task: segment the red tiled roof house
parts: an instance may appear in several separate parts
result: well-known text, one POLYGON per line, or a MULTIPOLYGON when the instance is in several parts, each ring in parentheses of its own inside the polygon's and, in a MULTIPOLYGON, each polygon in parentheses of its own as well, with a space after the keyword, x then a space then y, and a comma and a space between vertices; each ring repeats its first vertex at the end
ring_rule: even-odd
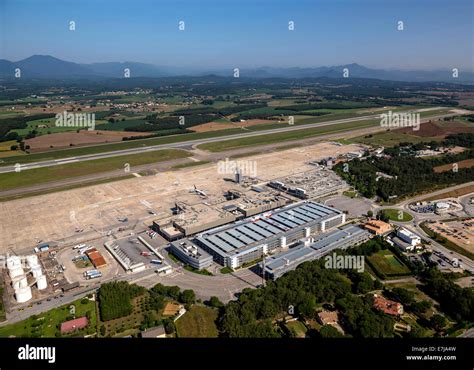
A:
POLYGON ((68 321, 62 323, 60 328, 61 334, 71 333, 72 332, 87 327, 88 323, 88 321, 87 317, 81 317, 76 319, 68 321))

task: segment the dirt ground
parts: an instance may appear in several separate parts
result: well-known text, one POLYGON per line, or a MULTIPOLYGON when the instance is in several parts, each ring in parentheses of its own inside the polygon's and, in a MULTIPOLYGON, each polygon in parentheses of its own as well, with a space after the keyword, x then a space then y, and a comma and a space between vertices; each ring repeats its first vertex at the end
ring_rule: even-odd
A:
POLYGON ((34 153, 46 151, 52 149, 51 146, 55 149, 60 148, 69 148, 71 145, 76 146, 105 143, 116 142, 121 142, 123 137, 128 137, 145 136, 150 134, 148 133, 140 133, 117 131, 112 131, 94 130, 90 131, 86 130, 81 130, 79 133, 75 131, 51 134, 39 136, 31 139, 26 140, 26 145, 30 145, 30 152, 34 153))
MULTIPOLYGON (((448 171, 452 171, 453 169, 453 164, 445 164, 447 165, 443 165, 435 167, 434 166, 434 171, 437 173, 447 172, 448 171)), ((474 166, 474 159, 468 159, 461 161, 457 162, 458 168, 469 168, 474 166)))
POLYGON ((190 130, 197 132, 203 132, 216 131, 225 129, 238 128, 246 127, 250 126, 266 124, 277 123, 278 121, 269 120, 261 119, 253 119, 243 122, 210 122, 192 127, 190 130))
POLYGON ((443 137, 450 134, 462 133, 466 132, 470 133, 474 132, 474 127, 468 127, 464 124, 455 122, 449 122, 449 126, 448 124, 442 126, 436 124, 432 122, 426 122, 420 126, 420 130, 416 131, 409 127, 397 130, 395 131, 421 137, 443 137))
MULTIPOLYGON (((177 201, 184 202, 191 207, 207 202, 218 202, 223 196, 223 192, 238 187, 235 183, 223 180, 233 176, 218 170, 217 162, 201 166, 184 168, 177 171, 160 172, 156 175, 140 177, 21 199, 0 203, 0 253, 7 251, 27 248, 36 244, 37 240, 50 241, 90 233, 96 233, 97 237, 120 225, 119 218, 127 217, 129 224, 137 224, 149 225, 154 220, 172 216, 172 209, 177 201), (209 198, 205 200, 189 190, 195 186, 199 189, 205 191, 209 198), (153 209, 156 215, 150 215, 149 209, 153 209)), ((255 166, 259 183, 265 183, 272 179, 295 174, 315 168, 307 162, 359 150, 359 145, 346 145, 340 146, 327 142, 272 153, 261 154, 238 159, 236 161, 245 160, 255 166)))

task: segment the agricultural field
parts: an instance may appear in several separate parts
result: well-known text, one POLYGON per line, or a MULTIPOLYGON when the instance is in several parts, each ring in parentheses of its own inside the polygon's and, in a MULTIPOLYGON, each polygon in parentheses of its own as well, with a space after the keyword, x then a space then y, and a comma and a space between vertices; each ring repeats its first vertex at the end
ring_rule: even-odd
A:
POLYGON ((193 305, 189 311, 176 321, 177 337, 196 338, 214 338, 218 336, 218 331, 215 322, 219 312, 215 309, 201 306, 193 305))
POLYGON ((29 147, 28 152, 31 153, 36 153, 68 148, 76 146, 84 146, 111 143, 118 143, 122 142, 124 137, 136 137, 147 136, 147 133, 141 133, 117 131, 81 130, 78 132, 74 131, 53 133, 49 135, 42 135, 30 139, 24 140, 25 144, 29 147))
POLYGON ((411 273, 407 266, 400 261, 393 253, 388 250, 382 250, 376 253, 375 253, 368 257, 366 257, 370 265, 375 271, 379 276, 384 276, 389 277, 407 275, 411 273))
POLYGON ((26 153, 20 150, 19 151, 19 144, 16 140, 12 140, 10 141, 0 142, 0 160, 3 158, 20 155, 21 156, 26 155, 26 153), (12 145, 18 147, 18 149, 16 150, 11 150, 12 145))

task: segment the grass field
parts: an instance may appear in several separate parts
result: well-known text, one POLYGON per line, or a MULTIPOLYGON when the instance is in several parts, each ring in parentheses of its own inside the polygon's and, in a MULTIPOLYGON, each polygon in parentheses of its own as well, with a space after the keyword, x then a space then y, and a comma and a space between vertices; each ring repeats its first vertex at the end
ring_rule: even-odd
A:
POLYGON ((210 308, 195 305, 179 319, 176 321, 177 337, 198 338, 214 338, 218 336, 218 331, 215 322, 217 318, 218 312, 217 310, 210 308))
POLYGON ((0 161, 4 158, 15 156, 22 156, 27 154, 19 149, 15 150, 11 150, 11 147, 15 145, 19 148, 19 144, 16 140, 12 140, 10 141, 0 142, 0 161))
POLYGON ((408 212, 396 209, 383 209, 383 213, 392 221, 401 222, 408 222, 413 220, 413 216, 409 213, 408 212))
POLYGON ((133 172, 133 167, 135 166, 187 157, 191 154, 183 150, 169 149, 131 155, 127 155, 74 163, 42 168, 33 169, 10 173, 0 174, 0 189, 6 190, 61 180, 105 172, 125 169, 125 164, 129 164, 130 168, 130 172, 133 172))
POLYGON ((303 323, 297 320, 293 321, 291 321, 285 324, 286 327, 289 331, 294 333, 297 338, 304 338, 308 329, 306 327, 303 323))
POLYGON ((192 162, 188 162, 176 165, 171 168, 176 169, 180 169, 185 168, 198 166, 210 163, 210 161, 198 161, 200 162, 190 161, 192 162))
POLYGON ((370 265, 379 275, 388 277, 392 276, 396 276, 405 275, 411 273, 407 266, 402 263, 393 253, 388 250, 382 250, 378 252, 373 254, 367 258, 370 265))
POLYGON ((332 125, 286 132, 262 135, 258 136, 223 141, 203 144, 199 145, 198 148, 214 152, 229 150, 244 147, 273 144, 273 143, 297 140, 329 134, 347 131, 353 129, 360 129, 375 126, 379 124, 379 120, 369 120, 367 121, 362 121, 332 125))
POLYGON ((0 285, 0 321, 4 321, 6 319, 6 315, 5 310, 3 299, 4 290, 3 286, 0 285))
MULTIPOLYGON (((59 325, 63 322, 71 319, 69 310, 70 304, 62 306, 16 323, 0 327, 0 337, 8 337, 12 336, 21 337, 44 337, 53 338, 59 334, 59 325)), ((84 305, 80 299, 72 303, 75 307, 76 312, 75 316, 76 318, 85 316, 88 311, 91 319, 88 331, 93 333, 96 331, 95 327, 97 319, 95 307, 95 301, 88 300, 84 305)))
POLYGON ((31 154, 23 156, 18 155, 13 157, 3 159, 0 163, 0 166, 13 165, 17 163, 21 164, 42 161, 73 157, 82 155, 102 153, 141 147, 146 147, 163 144, 182 142, 197 139, 216 137, 232 134, 242 133, 242 129, 234 129, 232 130, 228 130, 200 133, 173 135, 165 137, 126 141, 112 144, 103 144, 92 146, 77 148, 60 150, 41 153, 31 154))

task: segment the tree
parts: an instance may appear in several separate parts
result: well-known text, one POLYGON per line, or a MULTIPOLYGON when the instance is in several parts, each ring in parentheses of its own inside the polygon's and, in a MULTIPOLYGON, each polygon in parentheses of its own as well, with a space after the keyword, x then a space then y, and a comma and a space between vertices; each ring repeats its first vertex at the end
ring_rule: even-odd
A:
POLYGON ((316 302, 315 297, 309 294, 306 294, 301 303, 297 308, 298 308, 298 312, 301 316, 306 317, 313 317, 315 313, 316 307, 316 302))
POLYGON ((441 331, 446 325, 447 321, 446 320, 442 315, 436 314, 431 317, 430 322, 431 327, 437 331, 441 331))
POLYGON ((209 301, 209 305, 212 307, 217 308, 219 308, 223 306, 223 304, 219 299, 218 297, 214 296, 212 296, 209 301))
POLYGON ((193 290, 185 290, 181 293, 180 297, 180 301, 185 304, 191 304, 195 303, 196 296, 193 290))
POLYGON ((427 312, 432 306, 432 303, 428 301, 424 300, 423 301, 417 302, 414 303, 410 305, 410 309, 413 313, 418 314, 423 314, 427 312))
POLYGON ((167 294, 170 298, 178 300, 177 299, 179 298, 180 294, 180 288, 177 286, 169 286, 167 290, 167 294))
POLYGON ((374 211, 370 210, 367 212, 367 217, 372 218, 373 216, 373 212, 374 211))
POLYGON ((172 319, 167 319, 163 321, 163 324, 166 334, 170 334, 174 333, 176 329, 175 324, 172 319))
POLYGON ((325 325, 320 329, 319 334, 324 338, 340 338, 344 337, 344 335, 331 325, 325 325))
POLYGON ((414 301, 414 294, 413 292, 403 288, 402 288, 397 287, 392 289, 391 293, 394 297, 395 299, 399 301, 404 305, 408 305, 413 303, 414 301))
POLYGON ((18 150, 18 146, 16 145, 12 145, 10 148, 10 150, 14 151, 18 150))
POLYGON ((100 329, 100 334, 102 337, 105 336, 106 332, 106 327, 103 325, 102 324, 100 328, 99 331, 100 329))

